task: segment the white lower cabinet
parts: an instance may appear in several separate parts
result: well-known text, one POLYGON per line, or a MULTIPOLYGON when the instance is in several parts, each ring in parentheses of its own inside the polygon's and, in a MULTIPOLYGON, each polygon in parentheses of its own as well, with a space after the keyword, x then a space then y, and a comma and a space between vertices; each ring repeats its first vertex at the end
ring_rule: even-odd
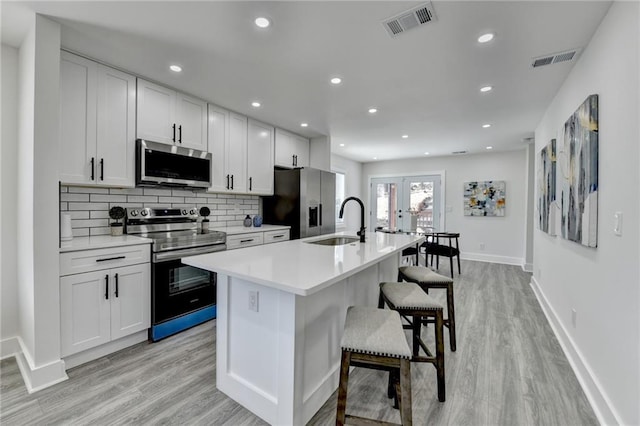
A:
MULTIPOLYGON (((150 328, 150 305, 151 301, 150 288, 150 263, 141 263, 136 265, 117 267, 63 276, 60 279, 61 329, 61 353, 62 357, 78 353, 150 328)), ((73 253, 63 253, 62 256, 73 256, 73 253)))

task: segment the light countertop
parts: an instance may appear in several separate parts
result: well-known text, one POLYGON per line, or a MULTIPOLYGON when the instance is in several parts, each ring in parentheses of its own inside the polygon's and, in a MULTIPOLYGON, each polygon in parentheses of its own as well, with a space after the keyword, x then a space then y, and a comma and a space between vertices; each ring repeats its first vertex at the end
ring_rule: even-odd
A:
POLYGON ((224 232, 228 235, 234 235, 250 233, 259 232, 263 232, 281 230, 290 229, 290 226, 280 225, 272 225, 264 224, 259 227, 229 226, 231 227, 214 227, 210 225, 210 230, 216 231, 220 231, 224 232))
POLYGON ((75 237, 69 241, 63 241, 59 250, 60 253, 94 249, 126 246, 142 244, 148 244, 153 243, 151 239, 130 235, 115 236, 107 235, 96 235, 98 236, 80 237, 75 237))
POLYGON ((425 237, 413 235, 378 233, 367 233, 365 244, 357 242, 339 246, 325 246, 306 242, 320 240, 333 236, 354 235, 350 233, 341 232, 334 234, 297 240, 284 241, 277 244, 277 250, 270 244, 188 257, 182 259, 183 263, 204 269, 236 277, 270 287, 300 295, 310 295, 366 268, 404 249, 422 241, 425 237))

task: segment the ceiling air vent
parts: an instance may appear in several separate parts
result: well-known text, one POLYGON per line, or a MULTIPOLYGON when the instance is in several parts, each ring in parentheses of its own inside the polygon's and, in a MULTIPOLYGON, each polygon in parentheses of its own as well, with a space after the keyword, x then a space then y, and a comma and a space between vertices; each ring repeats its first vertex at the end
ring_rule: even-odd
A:
POLYGON ((383 24, 390 36, 394 37, 410 29, 430 22, 436 20, 436 17, 431 2, 423 4, 383 21, 383 24))
POLYGON ((532 63, 532 67, 535 68, 542 66, 563 62, 572 61, 579 55, 580 49, 575 49, 566 51, 534 58, 533 57, 532 63))
POLYGON ((462 150, 460 151, 454 151, 451 153, 455 155, 466 154, 467 152, 466 150, 462 150))

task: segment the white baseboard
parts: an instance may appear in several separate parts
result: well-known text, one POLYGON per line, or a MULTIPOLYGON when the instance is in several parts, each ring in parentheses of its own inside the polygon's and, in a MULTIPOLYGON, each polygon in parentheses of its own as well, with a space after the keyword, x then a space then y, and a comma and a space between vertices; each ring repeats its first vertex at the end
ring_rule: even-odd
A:
POLYGON ((567 358, 601 425, 622 425, 623 423, 603 389, 598 380, 585 360, 580 350, 574 343, 555 311, 546 298, 536 279, 532 275, 530 284, 547 319, 567 358))
POLYGON ((533 263, 524 263, 520 266, 522 266, 523 271, 531 273, 533 273, 533 263))
POLYGON ((15 354, 16 360, 25 384, 27 390, 30 394, 69 379, 65 370, 65 363, 61 360, 56 360, 46 364, 38 366, 35 365, 29 352, 21 339, 18 336, 19 347, 19 351, 15 354))
POLYGON ((521 266, 524 262, 523 258, 503 256, 493 255, 480 253, 460 252, 460 258, 466 260, 478 261, 483 262, 503 264, 512 265, 516 265, 521 266))
POLYGON ((10 338, 4 339, 0 341, 0 359, 10 358, 16 355, 20 350, 20 345, 17 337, 12 337, 10 338))
POLYGON ((97 347, 86 350, 82 352, 64 357, 64 361, 67 369, 75 367, 102 357, 115 352, 131 346, 148 340, 148 330, 146 329, 128 336, 123 337, 117 340, 106 343, 97 347))

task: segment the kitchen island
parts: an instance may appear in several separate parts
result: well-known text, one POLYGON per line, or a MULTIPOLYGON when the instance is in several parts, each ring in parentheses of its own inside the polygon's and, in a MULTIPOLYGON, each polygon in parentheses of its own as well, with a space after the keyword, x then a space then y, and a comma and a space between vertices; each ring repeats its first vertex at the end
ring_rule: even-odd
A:
POLYGON ((269 423, 277 425, 303 425, 309 420, 337 388, 340 359, 340 342, 347 308, 352 305, 377 306, 378 284, 384 281, 395 281, 402 250, 422 241, 424 237, 412 235, 369 233, 365 243, 355 242, 334 246, 312 243, 345 234, 328 235, 183 258, 184 263, 218 273, 217 301, 216 378, 217 388, 269 423))

